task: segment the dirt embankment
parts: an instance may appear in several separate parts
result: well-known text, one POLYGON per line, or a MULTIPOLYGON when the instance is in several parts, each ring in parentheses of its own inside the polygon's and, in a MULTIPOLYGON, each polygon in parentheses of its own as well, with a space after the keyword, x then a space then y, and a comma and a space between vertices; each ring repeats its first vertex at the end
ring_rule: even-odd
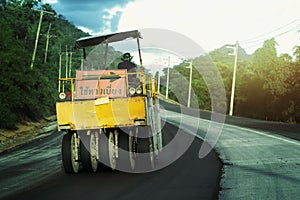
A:
POLYGON ((37 122, 24 122, 21 124, 17 125, 18 130, 10 130, 0 129, 0 153, 10 150, 30 141, 37 138, 44 134, 54 130, 57 128, 56 123, 56 116, 51 116, 37 122))

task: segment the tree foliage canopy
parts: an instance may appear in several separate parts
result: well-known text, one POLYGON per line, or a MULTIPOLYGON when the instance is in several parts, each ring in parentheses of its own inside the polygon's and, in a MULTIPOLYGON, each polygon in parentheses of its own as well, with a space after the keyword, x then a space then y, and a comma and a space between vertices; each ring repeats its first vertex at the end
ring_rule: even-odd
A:
MULTIPOLYGON (((266 120, 274 120, 288 122, 300 122, 300 46, 294 47, 294 59, 288 54, 277 55, 276 46, 277 44, 274 38, 265 41, 262 47, 258 49, 250 56, 239 46, 238 62, 237 67, 237 74, 234 110, 234 115, 266 120)), ((230 50, 224 46, 209 53, 211 60, 219 71, 223 81, 226 92, 228 111, 231 92, 232 77, 234 61, 234 57, 229 55, 230 50)), ((193 89, 197 97, 200 109, 211 110, 211 95, 208 90, 207 84, 204 80, 202 75, 193 70, 193 79, 192 83, 193 89)), ((175 72, 182 74, 187 81, 189 78, 189 69, 185 68, 183 63, 170 70, 170 93, 172 94, 172 88, 178 88, 178 82, 183 83, 174 76, 175 72)), ((204 55, 193 60, 194 66, 199 67, 204 64, 208 68, 211 66, 204 55)), ((187 98, 186 86, 180 85, 184 88, 181 94, 187 98)), ((175 100, 175 95, 168 95, 175 100)), ((165 93, 165 88, 163 88, 161 93, 165 93)), ((167 78, 161 77, 163 81, 167 78)), ((182 103, 186 105, 186 100, 182 103)))
MULTIPOLYGON (((72 24, 67 21, 61 15, 57 16, 55 12, 49 4, 42 5, 39 0, 0 0, 0 25, 1 29, 0 34, 0 72, 1 76, 0 81, 0 128, 15 128, 16 123, 26 119, 35 120, 48 115, 55 113, 55 102, 57 99, 57 88, 58 68, 59 54, 64 52, 66 46, 69 52, 78 37, 86 36, 87 34, 79 30, 72 24), (30 70, 30 65, 35 42, 36 34, 40 16, 39 10, 51 11, 55 15, 44 14, 42 23, 34 68, 30 70), (44 59, 45 55, 46 35, 50 25, 51 24, 48 55, 45 64, 44 59)), ((74 66, 80 67, 80 52, 73 54, 73 60, 74 66)))
MULTIPOLYGON (((59 55, 62 55, 62 62, 66 61, 67 57, 65 51, 70 51, 76 39, 87 35, 66 20, 62 15, 58 15, 49 4, 41 4, 40 0, 0 0, 0 75, 0 128, 15 128, 16 123, 26 119, 34 120, 55 113, 55 104, 58 95, 57 86, 59 55), (34 47, 36 34, 40 16, 40 10, 53 11, 54 15, 44 14, 41 26, 41 33, 38 45, 34 68, 30 69, 31 58, 34 47), (46 39, 46 36, 51 24, 49 46, 46 62, 44 62, 46 39)), ((239 46, 234 113, 235 115, 261 119, 295 122, 300 122, 300 46, 295 46, 294 51, 294 58, 286 54, 278 56, 276 49, 276 40, 272 38, 264 42, 263 46, 255 51, 253 55, 249 55, 239 46)), ((201 56, 193 60, 194 65, 210 68, 212 62, 220 72, 225 88, 228 108, 230 99, 234 57, 227 55, 230 51, 226 45, 209 53, 211 60, 206 56, 201 56)), ((169 97, 186 105, 188 92, 189 70, 183 63, 170 69, 169 97), (181 93, 179 98, 175 93, 181 93)), ((193 73, 192 86, 197 98, 197 102, 191 102, 192 106, 211 111, 211 96, 207 80, 203 79, 203 74, 193 73)), ((73 69, 79 68, 81 61, 81 52, 73 52, 73 69)), ((213 78, 214 74, 210 70, 206 70, 207 76, 213 78)), ((161 79, 162 84, 166 85, 166 74, 161 79)), ((114 52, 113 57, 121 56, 120 52, 114 52)), ((161 87, 161 93, 165 93, 167 88, 161 87)), ((111 64, 116 67, 116 63, 111 64)), ((164 69, 165 74, 168 69, 164 69)), ((212 83, 211 88, 215 87, 212 83)))

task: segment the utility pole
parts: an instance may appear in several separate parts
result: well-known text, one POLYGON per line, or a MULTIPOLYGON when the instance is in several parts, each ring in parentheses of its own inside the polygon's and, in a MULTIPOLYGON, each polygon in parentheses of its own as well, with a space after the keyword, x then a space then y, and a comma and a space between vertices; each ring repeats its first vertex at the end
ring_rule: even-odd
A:
POLYGON ((81 70, 83 70, 84 66, 84 60, 85 59, 81 58, 81 70))
MULTIPOLYGON (((168 60, 165 58, 160 57, 157 59, 155 59, 155 61, 158 65, 160 67, 165 66, 164 63, 164 61, 168 60)), ((160 80, 161 82, 160 77, 160 72, 159 74, 160 69, 158 69, 158 93, 160 93, 160 80)))
POLYGON ((51 23, 50 23, 46 37, 46 45, 45 54, 44 63, 48 62, 47 61, 47 55, 49 43, 49 39, 53 36, 51 34, 50 36, 51 23))
MULTIPOLYGON (((158 85, 157 88, 158 86, 157 91, 159 95, 160 93, 160 73, 158 68, 157 75, 158 75, 157 79, 158 81, 158 85)), ((155 64, 156 62, 159 68, 160 67, 161 63, 161 58, 158 58, 154 60, 155 64)))
POLYGON ((168 60, 167 75, 166 91, 166 99, 168 99, 168 95, 169 85, 169 75, 170 61, 170 57, 169 55, 168 60))
POLYGON ((71 48, 69 54, 70 54, 69 59, 69 77, 71 78, 72 64, 72 57, 73 51, 72 53, 71 48))
MULTIPOLYGON (((61 79, 61 75, 62 61, 62 54, 63 53, 59 52, 59 78, 60 80, 61 79)), ((58 91, 60 94, 61 88, 61 81, 59 80, 58 83, 58 91)))
POLYGON ((189 67, 186 68, 190 68, 190 74, 189 85, 189 89, 188 98, 187 107, 190 108, 191 93, 191 89, 192 79, 192 61, 189 61, 191 62, 187 62, 189 63, 189 67))
POLYGON ((230 106, 229 115, 231 116, 233 115, 234 99, 235 90, 236 78, 237 63, 238 47, 238 42, 237 40, 235 47, 228 47, 226 48, 231 48, 235 51, 231 54, 228 55, 234 55, 235 57, 234 66, 232 82, 232 86, 230 102, 230 106))
POLYGON ((65 78, 68 78, 68 50, 66 45, 66 65, 65 65, 66 67, 66 71, 65 78))
POLYGON ((33 67, 35 59, 37 47, 40 33, 41 26, 43 15, 44 13, 51 14, 55 14, 52 12, 45 11, 43 10, 39 10, 40 12, 40 17, 38 27, 35 41, 35 45, 32 57, 32 59, 31 63, 30 68, 33 69, 33 67))
POLYGON ((160 74, 158 70, 158 88, 157 89, 159 95, 160 93, 160 74))

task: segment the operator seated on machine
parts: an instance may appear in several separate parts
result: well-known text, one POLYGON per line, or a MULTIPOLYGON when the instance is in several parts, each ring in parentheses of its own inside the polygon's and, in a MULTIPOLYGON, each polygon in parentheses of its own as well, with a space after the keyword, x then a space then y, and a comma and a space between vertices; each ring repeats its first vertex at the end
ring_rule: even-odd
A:
MULTIPOLYGON (((124 53, 121 59, 123 61, 118 64, 118 69, 127 69, 127 72, 130 73, 135 73, 137 71, 136 68, 137 67, 135 63, 131 62, 131 61, 133 57, 133 56, 129 55, 131 54, 127 52, 128 53, 124 53)), ((129 74, 128 76, 129 82, 137 82, 137 78, 136 74, 129 74)))

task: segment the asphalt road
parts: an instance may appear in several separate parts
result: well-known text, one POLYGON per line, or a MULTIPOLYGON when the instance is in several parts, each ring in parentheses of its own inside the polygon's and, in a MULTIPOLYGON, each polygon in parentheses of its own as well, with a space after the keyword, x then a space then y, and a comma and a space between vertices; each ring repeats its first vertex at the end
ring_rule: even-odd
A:
MULTIPOLYGON (((216 154, 212 152, 203 159, 199 159, 198 154, 199 149, 202 144, 201 140, 196 138, 188 149, 180 158, 170 165, 157 171, 146 173, 136 174, 113 171, 90 173, 86 173, 82 172, 76 175, 65 174, 61 167, 60 148, 60 144, 62 137, 61 133, 57 132, 48 137, 11 152, 0 155, 0 198, 7 199, 103 199, 207 199, 217 199, 219 194, 219 183, 221 175, 222 164, 216 154)), ((174 138, 177 128, 169 124, 165 124, 164 129, 164 143, 167 144, 174 138)), ((177 149, 173 149, 172 152, 176 153, 177 149)))
MULTIPOLYGON (((223 163, 223 174, 220 185, 221 189, 218 199, 292 199, 290 200, 299 199, 300 195, 300 141, 282 135, 299 136, 300 130, 297 126, 285 124, 285 132, 281 135, 276 126, 267 127, 267 130, 260 130, 227 124, 223 124, 222 132, 219 136, 214 130, 208 137, 207 135, 208 127, 216 130, 220 123, 214 123, 208 120, 186 115, 181 115, 177 112, 165 111, 165 117, 167 121, 194 135, 195 132, 189 130, 197 129, 197 136, 201 138, 205 138, 212 146, 215 140, 214 149, 219 155, 223 163), (190 123, 192 121, 195 123, 190 123)), ((240 119, 242 123, 247 123, 247 119, 240 119)), ((261 122, 253 125, 258 126, 266 122, 261 122)), ((270 124, 276 124, 275 121, 270 124)), ((279 125, 282 123, 276 123, 279 125)))
MULTIPOLYGON (((300 140, 300 124, 291 124, 280 122, 260 120, 234 116, 229 116, 227 115, 225 119, 225 124, 237 126, 246 128, 255 129, 255 130, 269 132, 273 134, 276 134, 290 138, 298 140, 300 140)), ((165 100, 160 99, 160 105, 164 107, 164 109, 175 112, 180 113, 182 113, 190 116, 199 117, 206 120, 211 120, 211 112, 202 110, 185 108, 185 106, 181 106, 177 104, 173 104, 165 101, 165 100)))
MULTIPOLYGON (((20 149, 0 155, 0 198, 11 199, 96 199, 191 199, 298 199, 300 195, 300 146, 299 137, 300 129, 299 125, 293 125, 275 122, 268 122, 227 116, 220 136, 215 136, 215 131, 207 138, 207 130, 220 125, 207 120, 205 116, 209 119, 210 114, 201 111, 201 118, 194 117, 195 110, 185 110, 187 115, 183 115, 162 109, 162 115, 168 123, 164 128, 164 141, 167 145, 178 131, 187 131, 180 134, 183 138, 193 135, 204 139, 213 146, 219 157, 212 150, 204 159, 199 159, 199 149, 203 146, 201 140, 196 138, 186 152, 175 162, 169 166, 157 171, 143 174, 132 174, 120 172, 99 172, 94 174, 82 173, 75 175, 69 175, 64 173, 61 168, 60 145, 62 134, 57 132, 48 137, 25 146, 20 149), (217 144, 212 144, 212 139, 217 139, 217 144), (223 161, 223 167, 220 162, 219 158, 223 161)), ((177 155, 181 142, 177 142, 169 153, 177 155)), ((167 109, 178 109, 179 106, 167 109)))

